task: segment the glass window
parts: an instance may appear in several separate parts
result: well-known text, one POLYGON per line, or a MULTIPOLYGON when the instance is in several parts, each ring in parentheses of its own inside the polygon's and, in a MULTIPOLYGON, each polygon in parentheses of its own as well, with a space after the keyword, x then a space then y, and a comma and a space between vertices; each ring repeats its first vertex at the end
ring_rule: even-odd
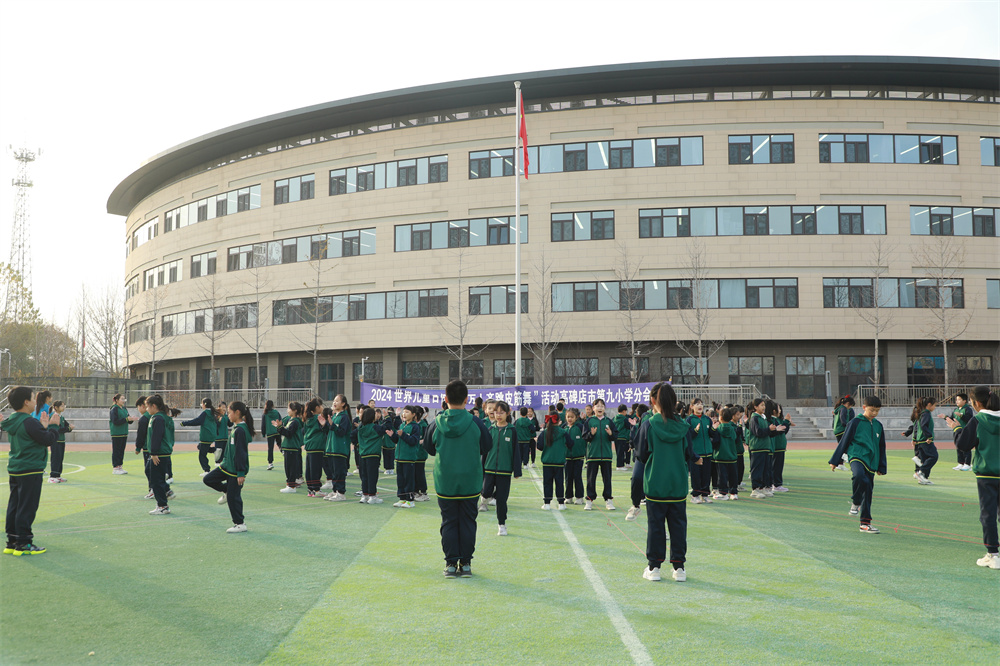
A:
MULTIPOLYGON (((494 376, 494 383, 498 385, 513 385, 516 379, 515 366, 515 361, 512 359, 498 359, 493 361, 494 376)), ((529 385, 534 384, 533 359, 521 359, 522 369, 521 377, 523 385, 529 385)))
POLYGON ((981 166, 1000 166, 1000 138, 988 137, 980 137, 981 166))
POLYGON ((895 135, 895 163, 918 164, 920 156, 918 136, 912 135, 895 135))
POLYGON ((438 361, 411 361, 402 363, 402 383, 407 386, 440 385, 440 365, 438 361))
POLYGON ((825 371, 825 356, 787 356, 785 360, 786 366, 786 394, 788 398, 805 399, 823 399, 827 398, 825 371))
POLYGON ((598 358, 573 358, 569 359, 555 358, 553 362, 554 384, 581 385, 596 383, 598 379, 598 358))
POLYGON ((774 369, 774 357, 760 357, 730 356, 728 359, 730 384, 754 384, 760 392, 771 396, 775 396, 774 369))
POLYGON ((894 163, 894 146, 893 135, 868 135, 869 161, 873 163, 894 163))
POLYGON ((988 309, 1000 309, 1000 279, 987 279, 987 305, 988 309))

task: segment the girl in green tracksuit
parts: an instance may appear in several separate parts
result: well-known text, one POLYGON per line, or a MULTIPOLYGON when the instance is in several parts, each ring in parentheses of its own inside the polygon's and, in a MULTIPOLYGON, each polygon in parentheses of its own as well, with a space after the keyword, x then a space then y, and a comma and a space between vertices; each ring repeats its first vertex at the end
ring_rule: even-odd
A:
POLYGON ((361 456, 361 465, 359 472, 361 477, 362 493, 359 503, 379 504, 384 501, 377 496, 378 471, 383 442, 383 433, 380 423, 376 421, 376 414, 374 409, 367 407, 363 410, 357 429, 352 432, 352 442, 357 446, 361 456))
POLYGON ((323 411, 328 421, 328 430, 326 444, 325 459, 329 472, 331 483, 331 491, 325 496, 325 500, 336 501, 342 501, 346 499, 346 479, 351 446, 350 438, 353 427, 348 404, 346 398, 343 394, 338 394, 334 399, 331 409, 323 411))
POLYGON ((1000 571, 1000 540, 998 536, 998 507, 1000 503, 1000 398, 986 386, 977 386, 973 392, 973 405, 978 413, 963 426, 960 420, 947 418, 948 425, 958 430, 957 447, 964 452, 972 452, 972 469, 976 477, 980 506, 980 518, 987 554, 975 562, 980 566, 1000 571))
POLYGON ((614 510, 611 475, 612 453, 612 442, 617 438, 617 432, 611 418, 607 416, 605 402, 599 398, 593 402, 594 415, 585 419, 584 438, 587 442, 587 493, 585 510, 592 510, 592 504, 596 497, 596 479, 599 471, 603 480, 603 491, 602 495, 605 500, 607 510, 614 510))
POLYGON ((691 401, 691 413, 686 420, 692 432, 692 441, 694 453, 701 458, 702 464, 690 467, 692 501, 697 504, 704 503, 712 503, 712 498, 710 493, 711 479, 712 451, 713 453, 711 435, 712 421, 704 412, 704 404, 700 398, 696 398, 691 401))
POLYGON ((292 401, 287 405, 287 414, 280 423, 272 422, 281 438, 281 449, 284 459, 284 468, 286 476, 286 486, 279 491, 283 493, 295 493, 302 480, 303 470, 301 449, 303 445, 303 426, 304 406, 300 403, 292 401))
POLYGON ((277 427, 273 425, 273 421, 281 421, 281 415, 275 408, 273 400, 267 400, 261 422, 261 430, 263 434, 267 439, 268 470, 273 470, 274 454, 276 448, 280 454, 281 444, 281 436, 278 432, 277 427))
POLYGON ((428 426, 426 419, 426 411, 419 405, 414 407, 417 411, 417 422, 420 428, 420 434, 421 446, 418 447, 417 455, 417 459, 414 465, 414 477, 415 501, 428 501, 429 497, 427 493, 428 489, 426 475, 426 462, 428 458, 428 454, 423 446, 423 442, 428 426))
POLYGON ((181 425, 186 427, 199 426, 198 460, 203 470, 202 477, 210 471, 208 456, 217 438, 218 430, 217 414, 210 398, 205 398, 201 401, 202 413, 190 420, 182 421, 181 425))
POLYGON ((224 449, 228 442, 231 423, 228 417, 228 407, 226 402, 220 402, 217 411, 218 416, 217 427, 217 431, 214 442, 215 459, 216 463, 220 463, 224 456, 224 449))
POLYGON ((521 457, 518 444, 516 428, 509 423, 511 408, 505 401, 498 401, 495 405, 493 414, 495 422, 488 428, 492 441, 492 447, 485 457, 483 486, 478 511, 487 512, 490 499, 495 499, 498 525, 498 535, 503 536, 507 535, 506 525, 507 513, 507 505, 512 477, 517 478, 521 476, 521 457))
POLYGON ((558 510, 565 510, 564 483, 564 470, 566 463, 567 452, 572 446, 573 442, 567 429, 558 426, 558 417, 555 410, 550 410, 551 419, 546 419, 547 426, 538 436, 537 447, 541 453, 541 460, 543 471, 543 510, 551 510, 551 502, 554 496, 558 503, 558 510), (553 484, 556 488, 553 496, 553 484))
POLYGON ((414 472, 421 436, 421 428, 416 420, 416 408, 407 405, 401 412, 402 422, 396 433, 398 437, 396 442, 395 457, 397 475, 397 494, 398 500, 393 506, 399 508, 414 508, 415 486, 414 472))
POLYGON ((571 503, 579 505, 584 503, 583 465, 586 456, 587 444, 583 437, 584 427, 578 408, 568 408, 562 414, 563 420, 559 423, 564 423, 570 440, 570 444, 567 453, 565 469, 566 500, 571 503))

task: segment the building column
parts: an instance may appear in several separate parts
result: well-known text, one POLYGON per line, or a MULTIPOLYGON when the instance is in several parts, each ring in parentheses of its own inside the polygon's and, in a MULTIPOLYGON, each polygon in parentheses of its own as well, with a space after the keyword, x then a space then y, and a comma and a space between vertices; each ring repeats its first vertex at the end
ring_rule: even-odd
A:
MULTIPOLYGON (((392 349, 385 349, 382 354, 383 372, 383 385, 388 386, 398 386, 400 379, 399 373, 400 373, 398 350, 394 348, 392 349)), ((445 376, 448 370, 445 369, 445 376)))
POLYGON ((713 384, 729 384, 728 358, 729 356, 728 342, 724 342, 715 354, 708 359, 708 383, 713 384))
POLYGON ((884 377, 882 381, 883 384, 907 384, 907 369, 906 364, 907 360, 906 341, 889 341, 885 343, 885 367, 883 370, 884 377))

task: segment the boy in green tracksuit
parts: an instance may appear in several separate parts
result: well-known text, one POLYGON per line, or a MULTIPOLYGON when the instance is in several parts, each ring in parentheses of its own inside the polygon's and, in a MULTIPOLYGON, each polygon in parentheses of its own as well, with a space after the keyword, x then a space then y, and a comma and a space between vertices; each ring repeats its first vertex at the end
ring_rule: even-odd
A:
POLYGON ((527 407, 521 407, 519 412, 520 416, 514 423, 517 435, 517 449, 519 461, 522 466, 529 466, 531 456, 530 451, 535 430, 535 422, 527 417, 528 413, 527 407))
POLYGON ((464 410, 469 391, 463 381, 455 380, 448 384, 445 392, 448 409, 441 412, 427 430, 423 446, 431 456, 435 456, 434 482, 442 517, 441 537, 446 565, 444 572, 446 578, 471 577, 471 560, 474 554, 476 537, 477 499, 482 491, 483 477, 482 459, 492 449, 492 438, 484 423, 464 410))
POLYGON ((218 503, 227 503, 234 526, 227 529, 227 533, 240 533, 247 532, 243 511, 242 488, 249 469, 248 446, 255 433, 253 418, 245 404, 235 400, 227 409, 227 422, 233 424, 228 441, 223 450, 223 456, 219 466, 210 472, 203 480, 206 485, 222 493, 218 503))
POLYGON ((630 431, 628 409, 627 405, 621 404, 617 408, 618 413, 613 420, 615 428, 617 434, 614 443, 617 471, 624 471, 628 462, 629 440, 629 435, 630 431))
POLYGON ((1000 540, 998 536, 998 518, 1000 514, 1000 398, 986 386, 977 386, 973 393, 973 404, 978 413, 963 427, 959 420, 947 418, 948 425, 960 432, 956 446, 964 452, 972 452, 972 468, 977 480, 977 487, 980 503, 980 517, 987 554, 977 561, 977 565, 1000 571, 1000 540))
POLYGON ((721 410, 720 421, 715 430, 718 437, 718 446, 713 451, 713 464, 718 467, 718 478, 720 494, 718 500, 737 500, 739 480, 737 467, 738 455, 738 446, 741 450, 742 446, 737 444, 737 428, 732 422, 736 412, 735 408, 729 407, 721 410))
POLYGON ((49 449, 58 439, 59 418, 55 418, 50 422, 48 413, 40 413, 38 420, 32 417, 32 389, 20 386, 12 389, 7 396, 8 403, 15 411, 0 423, 0 430, 7 432, 10 448, 7 467, 10 493, 7 507, 6 522, 7 540, 4 553, 18 556, 43 554, 47 549, 33 544, 32 525, 38 508, 49 449))
POLYGON ((863 414, 850 422, 829 462, 831 470, 836 470, 846 453, 852 471, 853 483, 852 503, 849 515, 860 515, 860 532, 876 534, 880 531, 871 524, 871 507, 875 475, 885 475, 887 470, 886 443, 882 424, 876 418, 881 407, 881 401, 877 396, 869 395, 863 400, 863 414))
POLYGON ((570 440, 570 445, 567 452, 565 470, 566 498, 567 502, 579 505, 584 503, 583 465, 586 454, 587 444, 583 437, 584 431, 578 408, 565 409, 565 427, 570 440))
POLYGON ((676 395, 669 383, 663 382, 651 389, 651 401, 658 413, 640 424, 634 443, 637 461, 643 462, 643 483, 647 512, 647 543, 646 554, 648 565, 642 574, 646 580, 660 581, 660 566, 666 559, 667 530, 670 538, 670 561, 673 567, 673 579, 679 582, 686 581, 686 499, 688 488, 688 463, 697 464, 698 460, 692 449, 692 431, 688 424, 675 415, 676 395))
POLYGON ((612 450, 612 442, 617 438, 618 434, 613 422, 606 414, 604 401, 599 398, 593 402, 594 415, 585 420, 584 432, 583 436, 587 443, 587 492, 585 510, 592 510, 592 504, 596 497, 596 479, 599 470, 603 481, 603 497, 606 503, 606 510, 614 510, 611 476, 612 450))
POLYGON ((262 423, 261 429, 267 440, 268 470, 272 470, 274 466, 274 450, 277 448, 280 454, 281 442, 281 435, 277 432, 277 427, 273 425, 273 421, 281 421, 282 418, 280 414, 275 408, 273 401, 269 400, 266 403, 264 412, 261 423, 262 423))

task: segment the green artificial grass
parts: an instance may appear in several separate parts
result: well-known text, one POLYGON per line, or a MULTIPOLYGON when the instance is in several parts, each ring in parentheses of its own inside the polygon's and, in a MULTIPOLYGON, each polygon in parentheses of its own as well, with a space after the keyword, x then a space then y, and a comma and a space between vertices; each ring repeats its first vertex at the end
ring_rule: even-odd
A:
MULTIPOLYGON (((327 661, 356 664, 635 663, 552 513, 540 511, 540 471, 513 481, 507 537, 496 537, 496 513, 481 513, 473 579, 444 580, 435 498, 410 510, 393 508, 395 477, 379 476, 384 504, 335 503, 279 493, 284 473, 265 470, 263 453, 254 451, 244 496, 248 534, 228 535, 229 511, 199 479, 195 452, 176 454, 173 514, 154 518, 138 460, 126 460, 127 476, 111 476, 108 453, 68 452, 68 484, 44 485, 35 541, 50 550, 39 557, 0 557, 0 664, 303 664, 327 661)), ((873 517, 882 535, 860 534, 856 517, 848 517, 850 472, 829 472, 824 451, 791 451, 784 476, 791 492, 773 498, 688 506, 688 583, 644 581, 645 513, 634 523, 625 522, 629 473, 614 472, 617 512, 571 506, 562 515, 652 663, 711 662, 993 664, 1000 647, 1000 572, 975 566, 983 551, 974 477, 942 461, 933 473, 934 487, 917 486, 906 451, 890 451, 890 475, 876 478, 873 517)), ((357 475, 348 478, 348 497, 360 487, 357 475)))

